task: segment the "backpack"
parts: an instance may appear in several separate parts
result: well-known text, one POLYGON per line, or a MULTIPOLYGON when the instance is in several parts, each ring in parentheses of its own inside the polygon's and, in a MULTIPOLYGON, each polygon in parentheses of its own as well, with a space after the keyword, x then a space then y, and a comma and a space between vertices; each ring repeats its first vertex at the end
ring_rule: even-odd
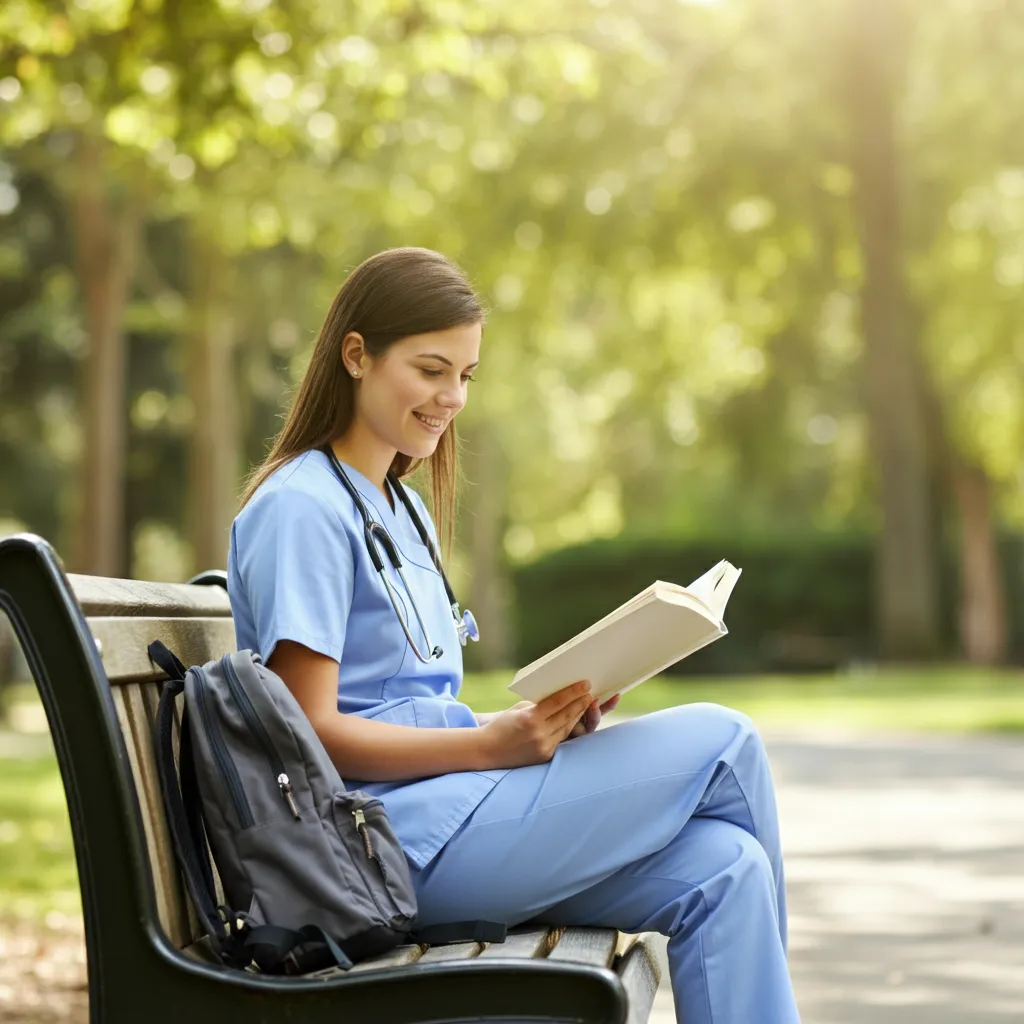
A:
POLYGON ((228 965, 269 973, 301 974, 328 968, 341 968, 405 942, 503 941, 506 927, 488 922, 457 923, 414 932, 417 904, 407 860, 380 800, 359 790, 348 790, 302 709, 282 679, 264 666, 258 653, 240 651, 189 669, 158 640, 148 646, 150 658, 170 677, 162 691, 156 723, 158 773, 174 847, 194 908, 217 954, 228 965), (177 696, 184 693, 177 772, 172 742, 177 696), (225 903, 218 903, 207 851, 207 842, 222 883, 225 903))

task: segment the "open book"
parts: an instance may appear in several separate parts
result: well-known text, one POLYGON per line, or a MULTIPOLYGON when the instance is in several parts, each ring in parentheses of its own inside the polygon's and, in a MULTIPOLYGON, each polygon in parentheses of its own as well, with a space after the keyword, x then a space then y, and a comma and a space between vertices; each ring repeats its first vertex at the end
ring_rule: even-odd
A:
POLYGON ((687 587, 659 581, 554 650, 518 671, 508 688, 523 698, 537 702, 580 679, 590 679, 593 698, 602 702, 641 683, 727 633, 723 618, 724 610, 741 571, 723 560, 687 587))

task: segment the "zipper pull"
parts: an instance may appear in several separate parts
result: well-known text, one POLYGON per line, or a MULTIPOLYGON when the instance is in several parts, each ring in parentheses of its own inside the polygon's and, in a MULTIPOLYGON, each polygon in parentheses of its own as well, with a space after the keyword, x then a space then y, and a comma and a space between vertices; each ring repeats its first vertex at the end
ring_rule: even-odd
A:
POLYGON ((300 814, 296 803, 292 793, 292 787, 289 778, 287 774, 282 773, 277 778, 277 782, 284 798, 296 820, 300 819, 300 814))
POLYGON ((360 809, 357 809, 352 812, 357 831, 363 841, 367 857, 373 859, 374 855, 370 836, 366 824, 364 812, 360 809))

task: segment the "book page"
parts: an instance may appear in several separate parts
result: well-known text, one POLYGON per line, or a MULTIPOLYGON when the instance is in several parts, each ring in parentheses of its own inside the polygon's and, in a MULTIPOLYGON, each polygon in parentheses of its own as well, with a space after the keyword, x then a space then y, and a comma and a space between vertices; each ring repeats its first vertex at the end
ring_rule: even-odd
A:
POLYGON ((715 608, 720 618, 724 613, 726 606, 737 581, 742 573, 742 570, 726 562, 723 574, 715 588, 713 599, 715 608))
POLYGON ((686 588, 687 592, 697 595, 703 602, 717 617, 721 618, 733 589, 742 571, 726 560, 722 560, 686 588))

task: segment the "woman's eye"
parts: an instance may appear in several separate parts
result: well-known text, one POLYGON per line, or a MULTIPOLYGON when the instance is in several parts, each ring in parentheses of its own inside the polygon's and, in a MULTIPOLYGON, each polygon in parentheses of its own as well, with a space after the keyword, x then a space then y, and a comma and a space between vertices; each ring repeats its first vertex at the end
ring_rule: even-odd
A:
MULTIPOLYGON (((421 368, 422 371, 426 376, 435 378, 442 376, 444 371, 433 369, 421 368)), ((477 379, 471 374, 463 374, 461 380, 465 382, 475 381, 477 379)))

